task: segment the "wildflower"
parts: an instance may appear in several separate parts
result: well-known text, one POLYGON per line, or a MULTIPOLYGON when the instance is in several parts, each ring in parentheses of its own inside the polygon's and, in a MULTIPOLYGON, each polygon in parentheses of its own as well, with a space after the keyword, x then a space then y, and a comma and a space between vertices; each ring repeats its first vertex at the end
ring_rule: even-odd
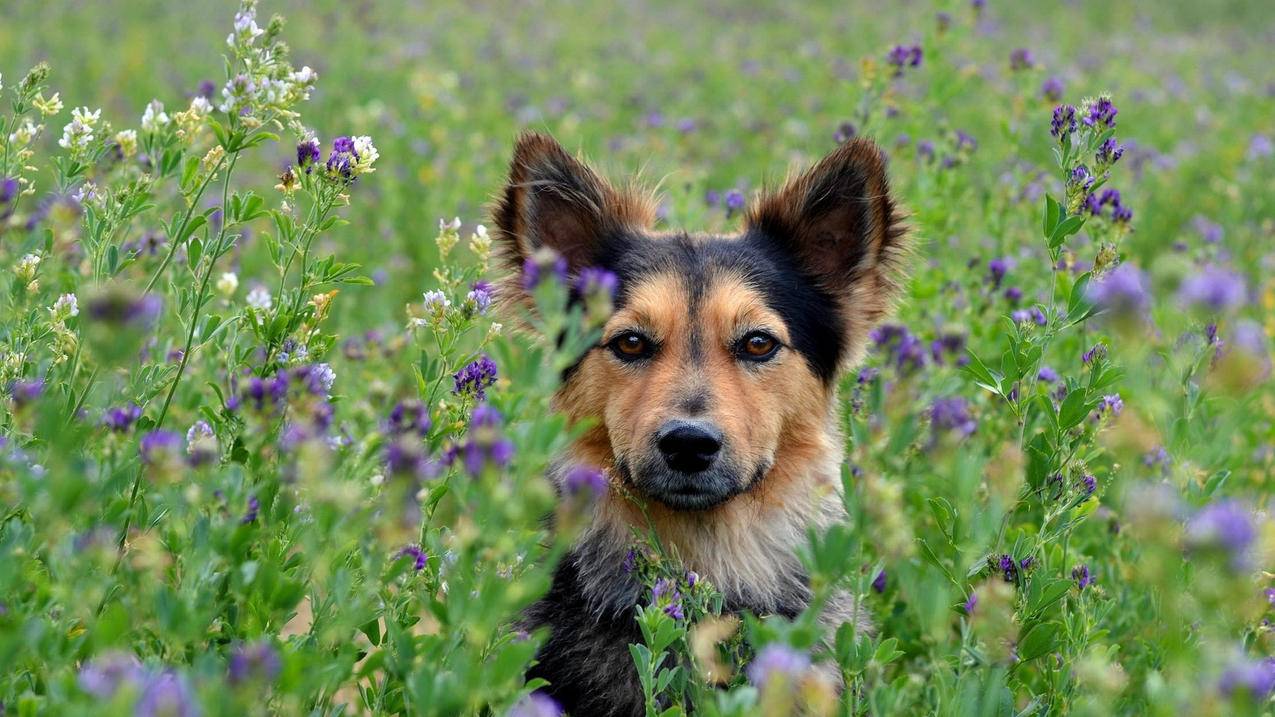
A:
POLYGON ((110 408, 103 415, 102 423, 112 432, 121 433, 128 431, 132 426, 142 415, 142 409, 135 403, 131 403, 123 407, 110 408))
POLYGON ((841 145, 858 135, 858 131, 855 125, 850 122, 842 122, 838 127, 834 135, 834 141, 841 145))
POLYGON ((41 92, 33 101, 33 105, 40 111, 43 116, 48 117, 60 113, 63 108, 63 104, 60 98, 60 93, 55 92, 53 96, 46 99, 41 92))
POLYGON ((508 465, 513 456, 513 444, 501 435, 501 427, 503 419, 499 412, 485 404, 479 404, 472 412, 467 440, 459 449, 466 472, 473 477, 479 477, 486 466, 503 467, 508 465))
POLYGON ((418 401, 398 402, 391 411, 387 423, 387 433, 397 436, 411 433, 423 438, 427 435, 432 426, 427 407, 418 401))
POLYGON ((1254 134, 1246 151, 1246 158, 1250 161, 1255 161, 1259 159, 1272 156, 1275 152, 1275 145, 1269 136, 1262 134, 1254 134))
POLYGON ((1189 547, 1200 549, 1218 549, 1230 556, 1232 566, 1238 569, 1246 566, 1249 561, 1249 550, 1257 535, 1257 530, 1253 524, 1251 511, 1236 499, 1222 499, 1203 507, 1188 520, 1186 527, 1186 542, 1189 547))
POLYGON ((234 294, 238 287, 239 283, 237 275, 233 272, 223 272, 218 279, 215 286, 218 292, 227 298, 234 294))
POLYGON ((121 291, 112 290, 96 296, 89 300, 87 310, 89 318, 94 322, 113 326, 132 326, 142 329, 148 329, 154 325, 162 309, 162 303, 158 296, 150 294, 135 298, 121 291))
POLYGON ((978 597, 977 592, 971 591, 967 599, 962 605, 964 612, 968 615, 972 615, 978 603, 978 597))
POLYGON ((38 399, 43 392, 44 386, 44 382, 41 378, 29 381, 14 381, 8 389, 16 410, 20 410, 25 407, 30 405, 38 399))
POLYGON ((219 453, 219 448, 216 437, 211 427, 207 422, 200 420, 191 425, 186 434, 186 451, 190 464, 196 466, 204 464, 216 459, 219 453))
POLYGON ((1199 272, 1185 279, 1179 288, 1178 299, 1184 306, 1204 309, 1216 313, 1231 310, 1241 305, 1245 301, 1246 289, 1243 277, 1236 273, 1214 265, 1209 265, 1199 272))
POLYGON ((1076 580, 1078 589, 1082 591, 1094 582, 1087 564, 1081 564, 1074 568, 1072 572, 1073 579, 1076 580))
POLYGON ((1210 244, 1216 244, 1220 243, 1224 236, 1224 229, 1220 224, 1216 223, 1201 215, 1195 215, 1192 220, 1192 227, 1198 232, 1205 243, 1210 244))
POLYGON ((1019 573, 1019 568, 1018 564, 1013 557, 1007 554, 1002 554, 999 559, 997 564, 998 568, 1002 572, 1004 580, 1011 583, 1015 582, 1019 573))
POLYGON ((262 312, 270 310, 273 305, 273 299, 270 291, 263 286, 256 286, 248 294, 246 298, 247 305, 252 308, 262 312))
POLYGON ((998 289, 1009 268, 1009 261, 1005 258, 996 258, 988 261, 988 275, 994 289, 998 289))
POLYGON ((58 298, 50 309, 53 316, 54 321, 64 321, 65 319, 79 316, 78 300, 75 294, 71 293, 64 293, 58 298))
POLYGON ((872 589, 879 594, 884 594, 887 584, 887 575, 886 570, 882 569, 874 578, 871 584, 872 589))
POLYGON ((279 654, 273 643, 266 638, 253 643, 241 644, 234 649, 228 663, 228 680, 230 684, 235 685, 250 681, 273 682, 278 676, 282 667, 279 654))
POLYGON ((296 149, 297 165, 308 174, 312 171, 313 165, 319 162, 321 155, 321 151, 319 142, 317 138, 310 136, 299 142, 296 149))
POLYGON ((454 393, 458 395, 471 395, 480 400, 484 400, 486 389, 495 383, 497 376, 497 366, 489 356, 485 354, 470 363, 454 374, 454 393))
POLYGON ((737 189, 731 189, 726 193, 724 201, 728 215, 733 215, 743 210, 746 201, 742 192, 737 189))
POLYGON ((1095 157, 1096 165, 1101 168, 1106 168, 1112 166, 1120 160, 1125 150, 1124 146, 1119 143, 1113 136, 1104 141, 1096 152, 1095 157))
POLYGON ((140 123, 142 130, 148 133, 154 133, 160 131, 170 123, 170 118, 164 110, 163 104, 157 100, 152 100, 147 105, 141 118, 140 123))
POLYGON ((1149 307, 1150 299, 1146 285, 1146 278, 1142 271, 1131 264, 1126 263, 1119 266, 1098 281, 1089 285, 1088 289, 1089 299, 1102 309, 1119 317, 1129 317, 1142 314, 1149 307))
POLYGON ((923 343, 905 327, 895 324, 884 324, 871 331, 870 336, 876 347, 884 350, 888 361, 895 364, 900 373, 908 374, 925 367, 925 351, 923 343))
POLYGON ((1219 682, 1219 690, 1224 694, 1229 696, 1241 691, 1248 693, 1248 697, 1256 703, 1263 702, 1275 691, 1275 658, 1268 657, 1257 661, 1242 658, 1228 666, 1221 675, 1219 682))
POLYGON ((538 251, 526 260, 523 267, 523 285, 525 290, 531 291, 541 284, 543 279, 551 277, 564 284, 567 282, 568 266, 565 258, 546 248, 538 251))
POLYGON ((563 488, 568 496, 583 496, 589 500, 593 500, 601 496, 607 491, 608 485, 607 478, 600 470, 587 466, 575 466, 568 471, 563 479, 563 488))
POLYGON ((1088 365, 1094 361, 1100 359, 1105 358, 1107 354, 1107 347, 1103 343, 1098 343, 1082 354, 1082 364, 1088 365))
POLYGON ((967 436, 973 433, 977 427, 977 421, 971 416, 968 403, 965 398, 957 396, 936 399, 933 403, 930 410, 931 422, 936 434, 940 432, 953 432, 961 436, 967 436))
POLYGON ((38 254, 32 253, 28 253, 22 257, 14 267, 14 272, 18 279, 24 284, 30 283, 35 277, 42 259, 38 254))
POLYGON ((1018 303, 1023 297, 1023 292, 1021 288, 1012 286, 1006 289, 1003 295, 1006 300, 1012 303, 1018 303))
POLYGON ((110 699, 123 685, 139 685, 146 677, 146 671, 136 657, 130 654, 118 653, 110 653, 85 662, 81 668, 77 677, 77 681, 81 689, 88 694, 101 699, 110 699))
POLYGON ((1091 174, 1089 168, 1082 164, 1074 167, 1069 176, 1068 183, 1069 189, 1077 189, 1087 191, 1094 183, 1096 178, 1091 174))
POLYGON ((473 284, 466 297, 466 302, 465 306, 473 313, 480 315, 485 315, 488 311, 492 302, 491 285, 485 281, 478 281, 473 284))
POLYGON ((1125 404, 1119 394, 1109 394, 1103 396, 1096 410, 1098 416, 1110 415, 1113 417, 1119 416, 1122 412, 1125 404))
POLYGON ((1097 481, 1096 477, 1091 474, 1084 474, 1081 479, 1082 484, 1086 495, 1091 495, 1096 491, 1097 481))
POLYGON ((1035 60, 1033 55, 1029 49, 1025 48, 1017 48, 1010 52, 1009 59, 1010 69, 1013 71, 1019 71, 1031 69, 1035 66, 1035 60))
POLYGON ((136 154, 138 146, 138 140, 136 131, 131 129, 119 131, 113 136, 113 142, 123 157, 131 157, 136 154))
POLYGON ((88 150, 95 138, 94 132, 97 126, 101 113, 100 109, 91 111, 86 107, 80 107, 72 110, 72 121, 64 127, 63 135, 58 144, 65 149, 70 150, 73 157, 80 157, 88 150))
POLYGON ((1088 126, 1100 129, 1109 129, 1115 127, 1115 118, 1119 111, 1112 103, 1110 97, 1103 95, 1094 100, 1088 101, 1083 108, 1084 114, 1082 121, 1088 126))
POLYGON ((173 458, 180 452, 181 437, 175 432, 161 429, 147 432, 142 438, 140 444, 140 453, 143 464, 150 466, 158 466, 173 462, 173 458))
POLYGON ((798 681, 811 666, 811 660, 809 654, 779 643, 772 643, 761 649, 747 668, 747 675, 751 683, 759 688, 764 688, 774 679, 798 681))
POLYGON ((907 46, 896 45, 887 53, 886 62, 895 68, 894 76, 899 77, 903 75, 905 67, 916 67, 920 66, 923 56, 922 48, 918 45, 907 46))
POLYGON ((254 523, 258 520, 260 508, 260 501, 256 495, 250 495, 247 501, 246 511, 240 520, 240 525, 246 525, 254 523))
POLYGON ((424 569, 427 565, 428 556, 419 545, 413 544, 409 544, 400 549, 396 554, 395 558, 402 558, 406 557, 412 560, 413 569, 418 572, 424 569))
POLYGON ((1065 85, 1062 79, 1056 76, 1051 76, 1042 83, 1041 90, 1042 97, 1048 101, 1057 102, 1062 99, 1065 89, 1065 85))
POLYGON ((576 289, 578 293, 586 298, 596 296, 605 297, 608 301, 615 296, 618 286, 618 280, 615 274, 605 269, 594 267, 589 267, 582 270, 576 281, 576 289))
POLYGON ((1075 105, 1063 104, 1055 107, 1051 124, 1051 135, 1062 141, 1077 129, 1076 111, 1075 105))
POLYGON ((542 692, 534 692, 520 699, 511 709, 507 717, 560 717, 563 713, 561 706, 552 698, 542 692))

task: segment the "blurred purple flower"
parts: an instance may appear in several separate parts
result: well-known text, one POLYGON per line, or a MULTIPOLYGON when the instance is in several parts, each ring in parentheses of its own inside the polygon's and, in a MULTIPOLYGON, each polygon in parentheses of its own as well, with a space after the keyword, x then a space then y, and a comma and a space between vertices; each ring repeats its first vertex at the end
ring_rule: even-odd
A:
POLYGON ((1019 71, 1031 69, 1035 66, 1035 60, 1031 51, 1026 48, 1016 48, 1010 52, 1009 59, 1010 69, 1013 71, 1019 71))
POLYGON ((164 464, 179 459, 182 449, 182 438, 178 433, 168 430, 160 429, 147 432, 141 439, 139 449, 142 462, 147 465, 152 466, 164 464))
POLYGON ((416 571, 422 571, 427 565, 428 556, 419 545, 409 544, 400 549, 394 557, 401 558, 407 557, 412 559, 413 569, 416 571))
POLYGON ((1141 270, 1131 264, 1126 263, 1120 265, 1096 282, 1090 284, 1088 288, 1089 299, 1102 309, 1121 317, 1140 316, 1145 312, 1150 303, 1146 277, 1141 270))
POLYGON ((605 494, 608 488, 608 482, 604 472, 589 466, 577 465, 568 470, 563 479, 563 488, 568 496, 584 496, 591 501, 605 494))
POLYGON ((1252 660, 1242 658, 1228 666, 1223 672, 1219 681, 1219 690, 1224 694, 1229 696, 1239 691, 1247 692, 1249 699, 1259 702, 1265 701, 1275 690, 1275 658, 1268 657, 1260 660, 1252 660))
POLYGON ((1179 287, 1178 298, 1184 306, 1204 309, 1215 313, 1227 311, 1238 307, 1245 301, 1246 293, 1245 280, 1238 273, 1213 265, 1208 265, 1198 272, 1186 278, 1179 287))
POLYGON ((1244 568, 1249 561, 1249 550, 1257 535, 1251 510, 1237 499, 1224 498, 1209 504, 1197 511, 1188 521, 1186 527, 1186 543, 1193 548, 1218 548, 1229 554, 1232 566, 1238 569, 1244 568))
POLYGON ((923 55, 922 48, 918 45, 907 46, 896 45, 887 53, 886 62, 895 68, 894 77, 902 76, 906 67, 918 67, 922 63, 923 55))
POLYGON ((109 430, 119 433, 126 432, 142 416, 142 410, 137 404, 131 403, 123 407, 108 408, 103 417, 102 422, 109 430))
POLYGON ((754 686, 764 689, 769 682, 778 676, 794 682, 811 667, 810 654, 779 643, 771 643, 761 649, 746 670, 748 678, 754 686))
POLYGON ((1065 85, 1063 80, 1057 76, 1051 76, 1042 83, 1041 90, 1042 97, 1048 101, 1053 102, 1057 102, 1061 100, 1065 90, 1065 85))
POLYGON ((725 196, 725 205, 728 215, 732 215, 743 210, 746 201, 742 192, 737 189, 730 189, 725 196))
POLYGON ((1072 577, 1077 583, 1078 589, 1082 591, 1094 582, 1087 564, 1081 564, 1074 568, 1072 572, 1072 577))
POLYGON ((525 696, 512 707, 507 717, 559 717, 565 713, 559 704, 548 695, 540 692, 536 692, 525 696))
POLYGON ((871 584, 872 589, 876 591, 879 594, 883 594, 887 586, 887 573, 885 569, 882 569, 874 578, 871 584))
POLYGON ((272 642, 266 638, 255 642, 238 645, 233 651, 228 662, 228 680, 233 686, 250 681, 273 682, 281 672, 282 664, 278 651, 272 642))
POLYGON ((973 433, 977 427, 977 421, 972 417, 967 400, 959 396, 937 398, 931 406, 930 415, 933 428, 936 433, 945 432, 954 432, 962 436, 967 436, 973 433))

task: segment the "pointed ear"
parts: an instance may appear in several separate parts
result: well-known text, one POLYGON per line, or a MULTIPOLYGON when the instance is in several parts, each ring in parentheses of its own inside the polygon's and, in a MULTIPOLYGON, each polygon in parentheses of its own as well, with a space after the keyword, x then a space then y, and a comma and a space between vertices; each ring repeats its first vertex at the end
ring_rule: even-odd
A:
POLYGON ((748 211, 746 218, 747 231, 758 232, 792 258, 803 273, 836 300, 850 326, 852 344, 861 344, 864 333, 887 315, 900 288, 908 245, 907 228, 889 193, 885 156, 872 141, 860 138, 845 143, 799 177, 791 179, 779 190, 761 197, 748 211))
POLYGON ((564 257, 572 274, 594 264, 606 242, 627 230, 645 229, 654 222, 654 206, 646 197, 615 189, 586 165, 569 154, 550 136, 534 132, 524 132, 517 138, 507 184, 493 210, 493 221, 499 232, 497 239, 502 257, 510 270, 520 271, 524 260, 545 246, 564 257))

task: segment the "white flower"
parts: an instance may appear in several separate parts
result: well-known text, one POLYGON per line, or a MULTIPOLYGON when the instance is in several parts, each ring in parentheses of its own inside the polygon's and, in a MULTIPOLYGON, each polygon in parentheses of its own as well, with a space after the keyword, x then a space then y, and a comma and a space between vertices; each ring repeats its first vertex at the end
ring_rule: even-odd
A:
POLYGON ((427 312, 436 313, 443 311, 450 306, 450 301, 442 291, 435 290, 424 293, 424 306, 427 312))
POLYGON ((352 139, 355 153, 357 159, 353 166, 354 174, 362 174, 374 172, 372 165, 379 157, 379 153, 373 144, 371 138, 367 136, 357 136, 352 139))
POLYGON ((45 125, 36 125, 30 119, 26 119, 22 125, 16 128, 9 136, 9 141, 11 145, 16 145, 23 146, 29 144, 41 134, 45 125))
POLYGON ((216 289, 222 294, 227 297, 233 295, 238 288, 239 282, 237 275, 232 272, 223 272, 216 284, 216 289))
POLYGON ((153 133, 159 131, 170 123, 170 119, 164 110, 163 104, 157 100, 151 100, 147 105, 141 118, 140 125, 143 130, 149 133, 153 133))
POLYGON ((55 92, 53 96, 49 98, 44 98, 41 92, 33 101, 33 103, 43 116, 51 116, 59 113, 63 109, 63 104, 60 98, 60 93, 55 92))
POLYGON ((91 111, 86 107, 72 109, 72 121, 65 126, 63 135, 58 144, 65 149, 70 149, 74 155, 86 151, 94 139, 94 131, 100 116, 101 109, 91 111))
POLYGON ((455 216, 451 222, 448 222, 440 217, 439 224, 439 229, 440 233, 453 232, 458 232, 462 224, 460 218, 455 216))
POLYGON ((256 12, 255 3, 249 3, 245 2, 234 18, 234 32, 227 37, 227 44, 232 47, 239 43, 246 47, 252 45, 256 38, 265 33, 255 22, 256 12))
POLYGON ((56 320, 62 320, 66 318, 78 316, 79 312, 78 307, 78 300, 76 295, 72 293, 67 293, 61 295, 50 309, 56 320))
POLYGON ((42 260, 40 256, 34 253, 30 253, 23 256, 15 266, 14 271, 17 276, 25 282, 29 282, 35 275, 39 265, 42 260))
POLYGON ((209 100, 201 95, 196 97, 192 100, 188 111, 201 118, 209 114, 213 111, 213 105, 209 100))
POLYGON ((131 157, 137 152, 138 140, 136 131, 130 129, 117 132, 114 137, 114 140, 125 157, 131 157))
POLYGON ((336 374, 329 364, 325 363, 314 364, 313 371, 313 375, 322 387, 325 392, 330 392, 336 378, 336 374))
POLYGON ((248 305, 253 308, 262 311, 272 309, 273 301, 270 293, 265 287, 259 286, 250 291, 246 300, 248 305))

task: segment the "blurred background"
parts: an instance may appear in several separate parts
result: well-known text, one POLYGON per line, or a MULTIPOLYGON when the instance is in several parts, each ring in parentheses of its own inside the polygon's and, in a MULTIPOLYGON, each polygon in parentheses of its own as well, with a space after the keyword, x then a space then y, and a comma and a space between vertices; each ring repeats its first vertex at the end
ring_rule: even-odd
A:
MULTIPOLYGON (((1170 248, 1199 216, 1238 232, 1270 237, 1271 196, 1239 196, 1248 153, 1268 151, 1275 124, 1275 73, 1270 58, 1275 26, 1270 2, 914 2, 882 3, 470 2, 267 0, 260 15, 285 14, 295 64, 315 67, 321 81, 302 118, 324 141, 341 134, 371 134, 382 151, 379 172, 365 181, 350 224, 334 234, 329 250, 365 264, 382 285, 341 307, 377 322, 401 322, 403 302, 417 299, 433 261, 437 219, 459 215, 468 226, 483 221, 484 204, 500 185, 514 133, 524 127, 546 130, 617 177, 638 171, 663 189, 667 222, 695 229, 727 228, 734 223, 720 198, 733 188, 747 193, 829 150, 848 133, 872 134, 892 154, 896 186, 917 214, 927 246, 950 244, 996 252, 1035 237, 992 222, 989 209, 999 199, 1039 202, 1039 169, 1050 167, 1048 122, 1051 106, 1109 90, 1120 108, 1120 138, 1131 146, 1121 187, 1137 214, 1130 251, 1150 257, 1170 248), (890 46, 916 43, 925 50, 923 66, 884 96, 865 97, 861 80, 878 71, 890 46), (918 149, 927 141, 943 148, 958 129, 975 142, 948 178, 918 180, 913 164, 934 160, 918 149), (1025 49, 1029 66, 1011 66, 1013 51, 1025 49)), ((238 3, 228 0, 193 3, 156 0, 5 0, 0 33, 0 72, 15 81, 34 61, 49 61, 66 106, 97 105, 116 127, 134 126, 150 98, 181 106, 203 80, 220 81, 224 34, 238 3)), ((277 149, 277 166, 258 166, 264 189, 292 154, 287 141, 277 149)))

